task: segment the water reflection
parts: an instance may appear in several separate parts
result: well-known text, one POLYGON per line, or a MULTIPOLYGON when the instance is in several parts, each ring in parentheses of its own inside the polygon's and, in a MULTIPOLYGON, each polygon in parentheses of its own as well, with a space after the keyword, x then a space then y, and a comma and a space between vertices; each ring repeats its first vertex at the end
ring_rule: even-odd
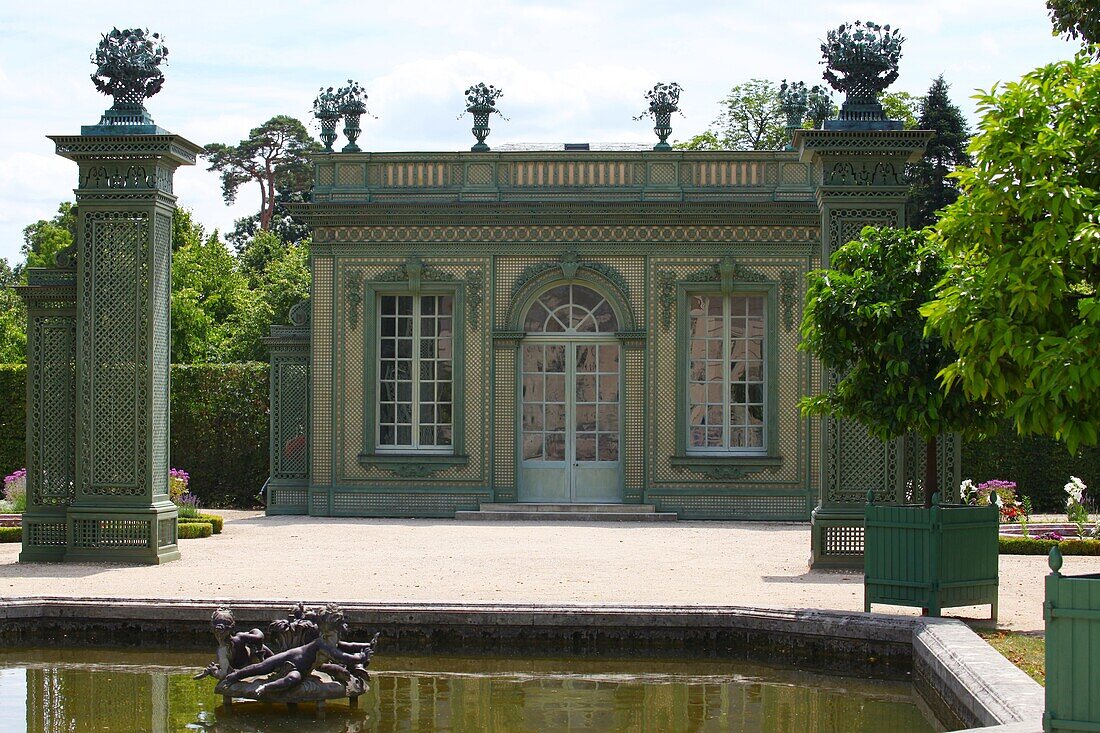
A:
POLYGON ((360 700, 361 710, 330 702, 325 720, 314 720, 310 705, 288 713, 285 707, 237 703, 231 711, 222 708, 209 680, 191 680, 191 675, 207 661, 204 655, 93 651, 26 650, 0 653, 0 706, 6 726, 19 730, 19 698, 25 698, 25 728, 36 733, 80 733, 84 731, 171 731, 357 733, 396 733, 400 731, 505 732, 586 731, 727 731, 793 733, 808 731, 933 731, 913 703, 908 685, 836 678, 730 662, 694 661, 537 660, 403 657, 374 659, 371 692, 360 700), (166 655, 178 667, 164 665, 166 655))

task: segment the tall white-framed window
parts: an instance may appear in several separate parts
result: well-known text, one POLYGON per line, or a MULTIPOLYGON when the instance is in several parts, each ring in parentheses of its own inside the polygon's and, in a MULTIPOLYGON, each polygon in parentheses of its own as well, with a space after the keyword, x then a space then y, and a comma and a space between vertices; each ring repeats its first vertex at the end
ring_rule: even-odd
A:
POLYGON ((737 292, 727 295, 716 293, 687 295, 688 319, 686 378, 687 414, 686 448, 689 453, 708 455, 756 455, 768 452, 767 358, 767 295, 737 292))
POLYGON ((450 294, 425 294, 379 293, 378 298, 378 370, 376 451, 381 452, 409 452, 453 453, 454 438, 454 296, 450 294))

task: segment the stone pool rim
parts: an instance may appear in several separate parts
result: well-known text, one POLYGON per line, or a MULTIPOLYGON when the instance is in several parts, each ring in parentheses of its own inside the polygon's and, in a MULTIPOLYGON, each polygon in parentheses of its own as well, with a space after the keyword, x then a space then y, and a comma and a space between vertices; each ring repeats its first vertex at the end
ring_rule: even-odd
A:
MULTIPOLYGON (((537 638, 545 643, 557 643, 567 654, 570 646, 586 648, 605 642, 646 646, 680 649, 686 657, 717 643, 773 644, 788 651, 833 653, 849 647, 856 654, 879 650, 893 662, 908 657, 913 685, 938 718, 953 717, 974 730, 1025 733, 1042 731, 1044 688, 998 653, 960 620, 802 609, 776 609, 735 606, 691 606, 547 604, 366 603, 330 600, 343 607, 349 625, 380 630, 395 637, 412 636, 430 645, 435 640, 476 648, 492 640, 537 638)), ((97 598, 24 597, 0 600, 0 639, 75 633, 90 630, 158 630, 162 634, 197 634, 207 630, 211 611, 219 605, 231 605, 240 623, 266 623, 285 614, 292 602, 284 600, 97 598)), ((330 602, 302 599, 308 606, 330 602)))

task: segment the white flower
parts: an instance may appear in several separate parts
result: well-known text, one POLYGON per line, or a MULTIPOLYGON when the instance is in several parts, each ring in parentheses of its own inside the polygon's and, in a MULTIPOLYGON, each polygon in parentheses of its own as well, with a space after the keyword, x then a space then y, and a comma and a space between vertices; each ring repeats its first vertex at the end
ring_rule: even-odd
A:
POLYGON ((1067 500, 1067 507, 1074 503, 1083 504, 1084 500, 1084 494, 1087 487, 1082 480, 1072 475, 1069 482, 1063 488, 1068 495, 1067 500))
POLYGON ((973 504, 977 490, 976 486, 971 479, 968 478, 962 481, 959 488, 959 495, 963 502, 967 504, 973 504))

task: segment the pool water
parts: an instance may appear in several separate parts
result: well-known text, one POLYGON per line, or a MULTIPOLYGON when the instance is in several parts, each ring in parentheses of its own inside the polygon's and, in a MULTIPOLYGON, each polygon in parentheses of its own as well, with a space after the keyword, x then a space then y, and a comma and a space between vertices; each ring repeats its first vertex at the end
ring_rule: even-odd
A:
POLYGON ((440 731, 490 733, 577 731, 626 732, 732 731, 748 733, 891 732, 919 733, 935 729, 920 710, 910 684, 820 675, 736 661, 565 658, 555 659, 379 655, 371 664, 371 690, 353 711, 345 700, 329 702, 325 719, 316 721, 311 705, 289 712, 285 706, 238 702, 228 711, 214 692, 214 679, 192 680, 213 654, 143 651, 18 649, 0 651, 0 731, 33 731, 39 733, 203 731, 384 733, 440 731))

